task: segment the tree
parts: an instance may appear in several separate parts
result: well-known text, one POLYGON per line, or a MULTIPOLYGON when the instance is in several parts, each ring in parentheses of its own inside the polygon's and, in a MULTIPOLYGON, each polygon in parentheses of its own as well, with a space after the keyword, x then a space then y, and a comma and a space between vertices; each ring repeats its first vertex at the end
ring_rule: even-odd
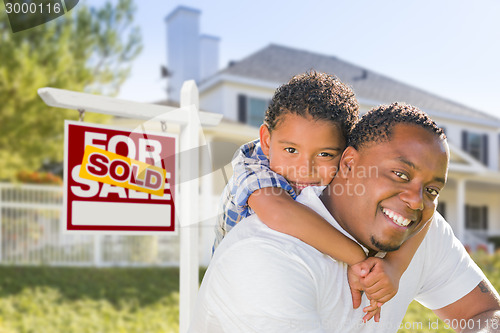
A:
MULTIPOLYGON (((64 119, 78 119, 78 113, 73 110, 54 110, 45 105, 37 94, 37 89, 45 86, 101 94, 112 96, 117 94, 120 86, 129 75, 131 62, 139 53, 142 47, 139 29, 132 26, 135 7, 132 0, 118 0, 115 6, 108 2, 99 8, 90 8, 81 3, 69 13, 43 25, 17 33, 12 33, 4 10, 0 14, 0 180, 13 180, 19 170, 36 171, 44 164, 63 161, 63 147, 64 119)), ((86 114, 85 121, 102 122, 110 118, 104 115, 86 114)))

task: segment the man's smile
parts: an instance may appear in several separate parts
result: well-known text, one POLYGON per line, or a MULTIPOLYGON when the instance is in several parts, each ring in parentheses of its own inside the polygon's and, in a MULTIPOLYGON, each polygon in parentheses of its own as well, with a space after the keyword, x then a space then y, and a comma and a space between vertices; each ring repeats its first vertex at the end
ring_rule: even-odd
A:
POLYGON ((394 211, 387 208, 382 208, 382 211, 385 216, 389 218, 392 222, 401 227, 408 228, 412 223, 415 219, 405 217, 398 213, 394 211))

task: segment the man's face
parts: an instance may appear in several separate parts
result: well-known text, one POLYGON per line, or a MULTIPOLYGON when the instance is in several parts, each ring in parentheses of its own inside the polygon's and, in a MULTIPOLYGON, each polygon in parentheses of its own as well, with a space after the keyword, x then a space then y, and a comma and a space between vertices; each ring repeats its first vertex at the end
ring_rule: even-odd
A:
POLYGON ((360 242, 368 248, 377 251, 390 251, 397 250, 403 242, 418 232, 432 217, 436 208, 438 196, 446 181, 449 155, 447 143, 432 133, 416 125, 397 124, 393 128, 391 140, 383 143, 369 143, 358 150, 348 147, 340 163, 343 182, 338 187, 335 180, 328 189, 332 193, 335 202, 337 196, 342 199, 332 206, 332 212, 340 224, 360 242))
POLYGON ((305 117, 288 113, 281 116, 279 123, 270 134, 267 126, 262 125, 260 135, 263 152, 268 156, 272 170, 286 178, 298 194, 306 186, 328 185, 337 172, 341 154, 345 147, 345 140, 338 125, 327 120, 315 120, 309 116, 305 117))

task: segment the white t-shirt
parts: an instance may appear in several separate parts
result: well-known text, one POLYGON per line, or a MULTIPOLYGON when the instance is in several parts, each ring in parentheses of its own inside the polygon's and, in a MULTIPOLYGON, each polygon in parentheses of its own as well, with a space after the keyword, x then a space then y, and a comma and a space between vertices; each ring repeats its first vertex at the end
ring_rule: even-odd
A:
MULTIPOLYGON (((380 323, 371 320, 365 324, 361 320, 364 315, 362 308, 370 303, 364 295, 361 307, 354 310, 347 278, 347 267, 345 263, 336 261, 296 238, 270 229, 254 215, 241 221, 226 237, 215 252, 200 288, 192 324, 189 331, 193 333, 206 332, 270 332, 274 333, 307 332, 397 332, 410 302, 415 299, 430 309, 439 309, 465 296, 485 278, 482 272, 470 258, 459 241, 454 236, 450 225, 437 213, 430 230, 401 279, 397 295, 382 306, 380 323)), ((318 197, 323 188, 305 188, 297 200, 310 207, 343 233, 348 235, 336 222, 318 197)))

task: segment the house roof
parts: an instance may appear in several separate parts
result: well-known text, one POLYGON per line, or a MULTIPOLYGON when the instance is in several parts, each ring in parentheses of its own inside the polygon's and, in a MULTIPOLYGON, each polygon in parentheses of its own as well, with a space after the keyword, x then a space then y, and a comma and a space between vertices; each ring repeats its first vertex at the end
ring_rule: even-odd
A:
POLYGON ((414 105, 432 115, 452 117, 464 121, 475 121, 492 126, 500 126, 500 119, 475 109, 438 96, 420 89, 398 81, 364 68, 334 57, 297 49, 272 44, 239 61, 232 62, 230 66, 220 71, 217 75, 225 74, 273 82, 278 85, 288 81, 293 75, 313 69, 319 71, 334 74, 347 84, 351 85, 360 101, 368 101, 374 104, 385 104, 397 101, 414 105))

